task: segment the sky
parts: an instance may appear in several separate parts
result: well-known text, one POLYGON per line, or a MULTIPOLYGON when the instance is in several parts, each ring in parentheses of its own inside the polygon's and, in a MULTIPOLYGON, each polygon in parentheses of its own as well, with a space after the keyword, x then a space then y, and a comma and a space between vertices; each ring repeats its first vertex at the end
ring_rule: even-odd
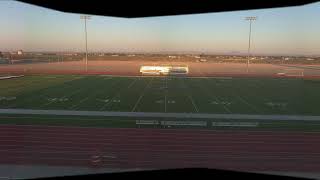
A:
MULTIPOLYGON (((246 53, 248 48, 249 22, 245 20, 245 16, 257 16, 257 20, 252 23, 252 53, 259 55, 320 55, 320 3, 314 3, 303 6, 256 10, 186 15, 142 18, 131 19, 99 16, 91 16, 87 23, 88 37, 88 50, 92 52, 195 52, 226 54, 235 53, 246 53)), ((0 5, 0 51, 14 51, 20 49, 27 51, 85 51, 84 23, 79 14, 66 13, 9 0, 1 0, 0 5)))

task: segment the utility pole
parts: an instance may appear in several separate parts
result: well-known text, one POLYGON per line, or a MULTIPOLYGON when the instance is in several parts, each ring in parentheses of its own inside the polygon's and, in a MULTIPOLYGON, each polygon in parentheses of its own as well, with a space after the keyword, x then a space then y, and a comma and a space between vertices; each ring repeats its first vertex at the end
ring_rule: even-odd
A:
POLYGON ((82 15, 81 14, 80 19, 84 19, 85 25, 85 41, 86 55, 85 64, 86 62, 86 73, 88 70, 88 56, 87 41, 87 19, 88 21, 91 17, 87 15, 82 15))
POLYGON ((251 32, 252 22, 256 20, 257 18, 258 17, 251 16, 249 17, 247 17, 244 19, 249 21, 249 38, 248 47, 248 51, 247 66, 247 73, 249 73, 249 64, 251 53, 250 55, 251 43, 251 32))

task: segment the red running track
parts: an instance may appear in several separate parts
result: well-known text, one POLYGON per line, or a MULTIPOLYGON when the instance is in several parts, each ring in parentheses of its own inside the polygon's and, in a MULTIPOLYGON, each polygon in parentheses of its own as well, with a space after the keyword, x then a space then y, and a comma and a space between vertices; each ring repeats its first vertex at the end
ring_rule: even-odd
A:
POLYGON ((204 130, 168 129, 145 129, 93 128, 31 126, 0 125, 0 164, 23 164, 77 166, 131 169, 132 168, 166 168, 189 167, 203 167, 247 171, 282 171, 315 172, 320 172, 320 133, 280 132, 248 132, 240 131, 228 132, 204 130))

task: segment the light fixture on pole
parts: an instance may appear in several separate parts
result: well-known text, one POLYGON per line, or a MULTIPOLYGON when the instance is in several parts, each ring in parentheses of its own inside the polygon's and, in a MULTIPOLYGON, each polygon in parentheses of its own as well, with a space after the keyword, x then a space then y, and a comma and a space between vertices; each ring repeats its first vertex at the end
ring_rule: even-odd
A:
POLYGON ((80 19, 84 19, 85 25, 85 41, 86 55, 86 60, 85 58, 86 64, 86 73, 88 70, 88 56, 87 41, 87 19, 88 21, 91 17, 87 15, 82 15, 81 14, 80 19))
POLYGON ((248 52, 247 67, 247 73, 249 73, 249 61, 251 54, 250 55, 251 43, 251 30, 252 22, 256 20, 257 18, 258 17, 250 16, 248 17, 246 17, 245 20, 248 20, 250 22, 249 25, 249 37, 248 48, 248 52))

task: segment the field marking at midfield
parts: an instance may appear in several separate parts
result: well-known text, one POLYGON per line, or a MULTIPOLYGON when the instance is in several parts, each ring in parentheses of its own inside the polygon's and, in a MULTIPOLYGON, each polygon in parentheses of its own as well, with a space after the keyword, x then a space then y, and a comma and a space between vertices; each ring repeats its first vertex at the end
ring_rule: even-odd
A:
POLYGON ((233 93, 234 95, 235 96, 239 99, 240 99, 241 103, 242 102, 254 110, 254 111, 259 112, 261 111, 253 105, 248 102, 243 98, 239 95, 238 94, 236 95, 233 93))
POLYGON ((113 100, 114 97, 109 100, 110 96, 108 96, 106 98, 104 98, 106 102, 107 101, 107 103, 102 106, 99 109, 101 112, 113 100), (108 101, 107 100, 108 100, 108 101))
MULTIPOLYGON (((116 98, 120 96, 121 92, 121 88, 120 88, 119 92, 114 95, 110 100, 109 102, 108 102, 99 109, 102 110, 110 105, 115 99, 116 98)), ((136 83, 138 79, 134 79, 128 86, 127 89, 129 89, 136 83)))
MULTIPOLYGON (((113 96, 112 97, 112 98, 110 97, 112 96, 108 96, 107 98, 111 98, 110 100, 111 101, 109 101, 100 108, 99 110, 103 110, 111 104, 115 99, 117 97, 120 95, 123 89, 122 87, 121 89, 121 85, 120 83, 120 88, 118 88, 119 90, 116 94, 115 92, 113 96)), ((127 88, 128 89, 138 80, 136 79, 130 83, 127 88)))
MULTIPOLYGON (((192 104, 194 108, 197 113, 199 112, 199 110, 192 97, 191 93, 187 91, 185 94, 191 102, 191 104, 192 104)), ((190 89, 186 84, 185 80, 183 78, 182 82, 184 87, 188 88, 189 89, 190 89)))
MULTIPOLYGON (((76 103, 71 106, 70 109, 73 109, 81 104, 89 99, 89 96, 86 97, 82 99, 76 104, 76 103)), ((89 87, 89 92, 91 90, 89 87)))
POLYGON ((260 110, 253 105, 248 102, 237 93, 235 93, 232 91, 231 93, 234 97, 238 98, 241 102, 245 104, 256 112, 260 112, 260 110))
MULTIPOLYGON (((222 105, 222 106, 227 112, 232 113, 232 111, 223 104, 222 105)), ((217 97, 218 96, 212 95, 212 93, 209 94, 217 100, 218 101, 222 101, 217 97)), ((205 88, 207 92, 212 92, 210 91, 209 91, 207 87, 205 86, 204 90, 205 88)), ((207 78, 204 79, 208 82, 209 85, 209 82, 207 78)), ((202 88, 204 87, 202 86, 201 86, 202 88)))
MULTIPOLYGON (((88 96, 84 98, 77 103, 75 103, 69 108, 72 109, 77 109, 74 107, 76 107, 80 105, 84 102, 88 100, 90 96, 88 96)), ((87 90, 89 91, 93 88, 92 87, 87 90)))
MULTIPOLYGON (((118 95, 121 93, 119 93, 115 94, 109 101, 108 97, 105 99, 108 100, 107 103, 102 106, 99 110, 103 110, 107 107, 113 102, 114 102, 115 98, 119 96, 118 95)), ((111 97, 110 95, 109 97, 111 97)))
POLYGON ((175 113, 141 112, 129 112, 107 111, 86 111, 64 110, 47 110, 25 109, 0 109, 0 114, 18 114, 41 115, 59 115, 82 116, 104 116, 108 117, 112 116, 117 117, 166 117, 171 118, 169 117, 176 118, 202 118, 225 119, 235 119, 258 120, 292 120, 297 121, 301 120, 310 121, 320 121, 320 116, 293 115, 275 115, 253 114, 219 114, 197 113, 175 113))
POLYGON ((84 102, 85 101, 89 99, 89 95, 88 97, 84 98, 83 99, 78 102, 80 103, 75 104, 70 107, 70 109, 73 109, 84 102))
POLYGON ((190 100, 197 113, 199 112, 199 111, 191 95, 188 95, 188 97, 190 100))
POLYGON ((148 84, 144 89, 139 97, 131 111, 132 112, 134 112, 136 108, 140 102, 146 91, 151 85, 151 84, 154 79, 155 78, 151 78, 151 81, 150 79, 148 84))
MULTIPOLYGON (((91 96, 96 97, 97 93, 98 94, 100 94, 100 91, 98 91, 98 93, 97 92, 93 94, 90 93, 87 97, 86 100, 85 100, 81 102, 76 105, 77 106, 81 105, 82 103, 88 100, 89 100, 89 98, 93 97, 91 96)), ((119 81, 113 81, 113 83, 109 83, 112 85, 119 84, 119 81)), ((103 79, 103 81, 110 80, 108 79, 103 79)))

